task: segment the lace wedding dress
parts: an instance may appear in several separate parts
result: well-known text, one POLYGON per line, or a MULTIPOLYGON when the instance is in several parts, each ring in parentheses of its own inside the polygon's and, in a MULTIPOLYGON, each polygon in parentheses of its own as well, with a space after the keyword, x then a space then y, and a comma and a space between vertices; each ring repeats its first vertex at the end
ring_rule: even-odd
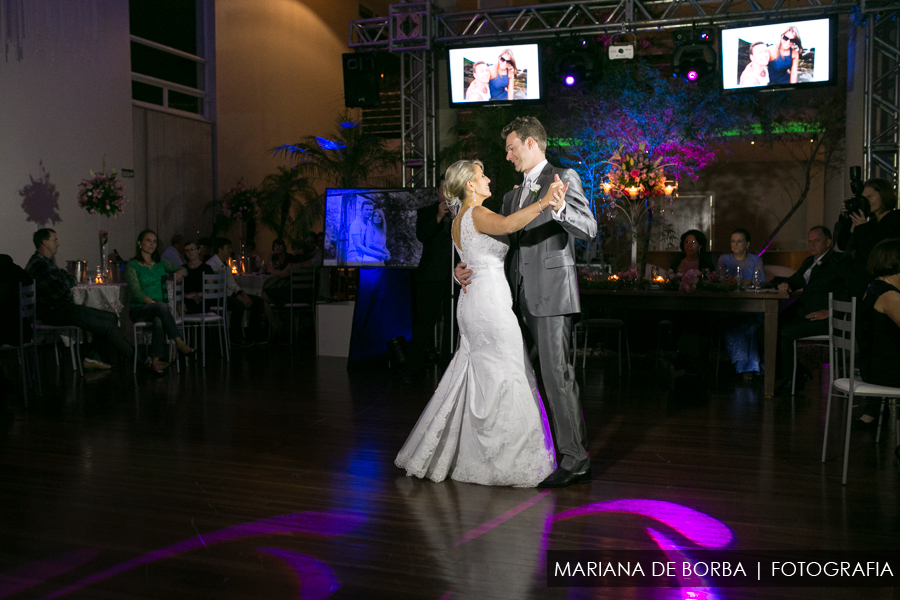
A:
POLYGON ((547 419, 540 397, 517 319, 512 310, 511 294, 504 274, 504 261, 508 246, 507 236, 493 237, 476 232, 470 209, 460 215, 460 256, 474 272, 466 294, 461 294, 457 312, 461 337, 460 346, 436 390, 395 460, 395 464, 411 475, 439 482, 449 476, 454 480, 487 485, 533 487, 552 473, 556 466, 555 453, 547 419))

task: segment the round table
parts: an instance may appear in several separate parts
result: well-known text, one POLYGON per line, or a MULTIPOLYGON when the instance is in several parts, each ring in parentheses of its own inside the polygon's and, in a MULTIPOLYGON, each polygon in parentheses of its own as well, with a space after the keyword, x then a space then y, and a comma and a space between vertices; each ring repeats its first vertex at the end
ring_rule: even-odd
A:
POLYGON ((124 309, 127 304, 128 286, 123 283, 111 283, 109 284, 78 284, 72 288, 73 300, 77 304, 112 312, 121 318, 124 309))
POLYGON ((272 276, 268 274, 247 274, 243 275, 237 275, 234 277, 237 284, 245 293, 252 295, 261 296, 262 294, 264 284, 267 279, 272 276))

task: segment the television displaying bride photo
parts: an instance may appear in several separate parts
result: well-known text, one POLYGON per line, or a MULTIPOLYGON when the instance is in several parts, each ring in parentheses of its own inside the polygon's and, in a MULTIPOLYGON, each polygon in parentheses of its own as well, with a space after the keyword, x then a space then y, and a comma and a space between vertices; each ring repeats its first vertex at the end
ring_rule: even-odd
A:
POLYGON ((329 189, 326 193, 325 220, 325 244, 323 262, 324 266, 368 266, 413 267, 418 265, 423 247, 416 237, 416 210, 437 201, 436 188, 410 188, 405 189, 329 189))

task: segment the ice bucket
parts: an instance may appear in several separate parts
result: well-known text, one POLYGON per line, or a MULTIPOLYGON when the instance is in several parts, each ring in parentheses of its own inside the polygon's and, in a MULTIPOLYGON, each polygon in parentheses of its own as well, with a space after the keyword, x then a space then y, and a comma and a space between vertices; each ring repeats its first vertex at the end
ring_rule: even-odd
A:
POLYGON ((73 276, 78 283, 84 283, 87 278, 87 261, 77 260, 71 260, 66 262, 66 268, 69 274, 73 276))

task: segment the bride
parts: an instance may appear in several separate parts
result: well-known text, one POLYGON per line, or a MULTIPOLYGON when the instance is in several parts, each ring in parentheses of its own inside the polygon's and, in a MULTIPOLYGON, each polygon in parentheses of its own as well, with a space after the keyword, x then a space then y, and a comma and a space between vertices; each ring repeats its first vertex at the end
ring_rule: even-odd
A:
POLYGON ((504 218, 481 205, 491 194, 481 161, 461 160, 450 166, 445 175, 445 192, 451 205, 461 206, 452 228, 454 244, 462 259, 475 273, 467 293, 461 296, 457 311, 461 337, 460 346, 436 390, 395 460, 395 464, 411 475, 439 482, 450 476, 453 480, 489 485, 534 487, 553 472, 556 466, 555 453, 546 415, 538 391, 517 318, 513 312, 511 295, 504 271, 504 261, 508 248, 507 234, 518 232, 547 208, 558 208, 562 203, 568 185, 558 181, 552 184, 545 197, 504 218))

